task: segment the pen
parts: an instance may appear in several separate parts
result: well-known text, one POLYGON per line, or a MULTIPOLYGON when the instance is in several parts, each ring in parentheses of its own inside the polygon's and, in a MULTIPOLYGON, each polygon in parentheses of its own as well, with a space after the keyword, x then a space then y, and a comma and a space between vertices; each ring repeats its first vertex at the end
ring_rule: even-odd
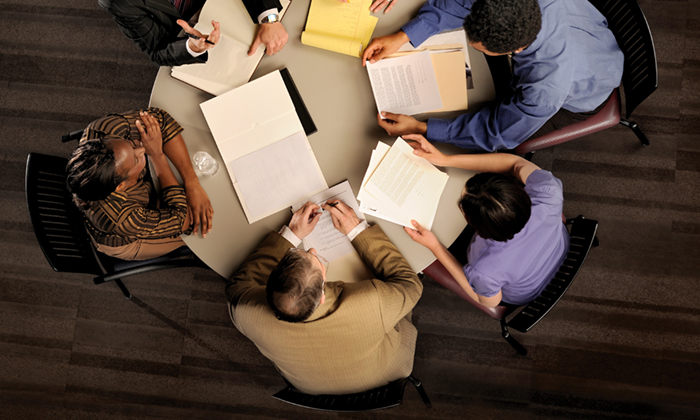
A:
POLYGON ((337 206, 339 202, 333 202, 335 203, 331 203, 327 204, 331 206, 331 207, 335 207, 337 206))
MULTIPOLYGON (((186 35, 190 38, 197 40, 198 40, 202 38, 198 36, 190 33, 185 32, 186 35)), ((206 39, 205 38, 205 43, 212 45, 216 45, 216 44, 206 39)))

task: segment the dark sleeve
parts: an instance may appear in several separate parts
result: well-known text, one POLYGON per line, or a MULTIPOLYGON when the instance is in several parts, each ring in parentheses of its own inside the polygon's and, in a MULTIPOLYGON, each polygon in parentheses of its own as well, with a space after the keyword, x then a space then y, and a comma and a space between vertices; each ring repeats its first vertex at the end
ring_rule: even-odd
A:
POLYGON ((99 1, 100 5, 114 20, 126 36, 138 45, 140 49, 148 55, 153 62, 161 66, 174 66, 195 63, 205 63, 208 58, 208 52, 194 58, 186 49, 187 37, 177 38, 181 28, 176 24, 176 20, 161 14, 157 15, 163 20, 156 18, 157 11, 149 12, 144 5, 128 1, 105 2, 99 1))
POLYGON ((242 0, 253 22, 256 24, 258 23, 257 18, 264 11, 269 9, 276 8, 279 13, 282 9, 282 6, 279 0, 242 0))

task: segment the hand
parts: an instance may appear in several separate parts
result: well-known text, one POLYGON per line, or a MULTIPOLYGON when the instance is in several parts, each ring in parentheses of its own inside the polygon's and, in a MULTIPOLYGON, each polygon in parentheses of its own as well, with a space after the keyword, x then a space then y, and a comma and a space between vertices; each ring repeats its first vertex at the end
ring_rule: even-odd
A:
POLYGON ((154 158, 163 154, 162 145, 163 147, 162 134, 158 120, 147 112, 140 112, 141 120, 137 120, 135 123, 140 135, 140 139, 147 155, 154 158))
POLYGON ((423 245, 434 253, 441 245, 439 241, 435 235, 430 230, 426 229, 419 224, 416 220, 410 220, 415 229, 404 227, 404 229, 411 238, 413 240, 421 245, 423 245))
POLYGON ((207 194, 196 179, 188 181, 185 185, 185 190, 188 207, 188 215, 190 215, 190 221, 193 228, 192 233, 196 235, 201 225, 202 236, 204 239, 211 230, 213 217, 214 212, 207 194))
POLYGON ((181 19, 176 22, 183 28, 185 32, 198 36, 199 39, 190 38, 188 41, 191 49, 196 52, 203 52, 214 47, 219 42, 220 36, 220 23, 213 20, 210 22, 215 29, 208 35, 203 35, 197 30, 191 27, 188 23, 181 19), (211 42, 209 44, 205 41, 211 42))
POLYGON ((327 201, 322 208, 330 213, 334 226, 337 230, 346 235, 354 229, 361 221, 357 216, 352 208, 347 205, 343 202, 336 199, 327 201))
POLYGON ((248 52, 249 57, 253 55, 261 44, 266 44, 266 54, 270 56, 275 54, 283 49, 288 40, 288 35, 282 23, 277 22, 275 23, 267 23, 259 24, 256 36, 248 52))
POLYGON ((390 136, 402 136, 406 134, 426 134, 427 130, 427 123, 421 122, 410 116, 401 114, 395 114, 388 112, 382 112, 381 115, 377 113, 377 119, 379 126, 383 128, 390 136), (382 115, 387 119, 381 119, 382 115))
MULTIPOLYGON (((402 45, 410 41, 407 35, 402 31, 397 32, 397 33, 373 39, 364 51, 362 58, 362 65, 365 66, 368 59, 372 64, 393 53, 399 50, 402 45)), ((371 9, 379 1, 385 1, 383 0, 376 0, 370 8, 371 9)), ((389 6, 386 11, 390 10, 389 6)))
POLYGON ((374 0, 374 1, 370 7, 370 11, 373 13, 379 11, 382 7, 387 6, 383 13, 388 13, 394 6, 397 2, 399 0, 374 0))
POLYGON ((424 158, 434 165, 441 166, 447 166, 447 156, 441 152, 422 135, 414 134, 408 134, 402 136, 403 139, 409 141, 408 143, 414 150, 414 155, 424 158))
POLYGON ((307 203, 294 213, 289 225, 290 230, 300 239, 302 239, 309 235, 313 230, 318 222, 322 213, 319 212, 320 208, 317 204, 309 201, 307 203))

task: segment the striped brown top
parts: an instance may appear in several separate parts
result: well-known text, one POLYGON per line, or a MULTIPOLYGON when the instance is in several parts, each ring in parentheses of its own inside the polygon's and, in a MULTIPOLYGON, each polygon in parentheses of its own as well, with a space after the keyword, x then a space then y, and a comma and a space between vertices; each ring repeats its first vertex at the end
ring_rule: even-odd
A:
MULTIPOLYGON (((184 189, 179 186, 173 186, 162 189, 160 196, 160 204, 153 184, 147 174, 149 165, 145 166, 137 183, 124 191, 114 191, 106 200, 90 203, 89 209, 85 210, 86 225, 91 236, 100 244, 112 247, 126 245, 140 239, 158 239, 178 236, 183 233, 181 228, 187 213, 187 204, 184 189)), ((135 144, 141 138, 134 122, 139 119, 139 111, 130 111, 120 114, 112 114, 90 123, 84 132, 81 141, 99 137, 124 139, 135 144)), ((159 121, 164 145, 183 130, 178 123, 165 111, 155 108, 150 108, 146 110, 159 121)))

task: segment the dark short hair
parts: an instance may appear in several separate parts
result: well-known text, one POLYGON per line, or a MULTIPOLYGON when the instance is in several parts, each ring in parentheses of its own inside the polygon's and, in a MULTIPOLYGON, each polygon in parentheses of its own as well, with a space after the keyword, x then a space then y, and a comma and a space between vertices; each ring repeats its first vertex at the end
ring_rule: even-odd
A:
POLYGON ((89 203, 106 199, 125 178, 118 173, 117 166, 113 150, 109 146, 104 138, 96 138, 82 141, 74 151, 66 167, 67 179, 67 188, 73 195, 74 202, 81 208, 89 208, 89 203))
POLYGON ((289 250, 271 273, 267 282, 266 291, 267 302, 279 320, 290 322, 302 322, 310 317, 320 302, 323 291, 323 278, 322 271, 317 267, 301 252, 289 250))
POLYGON ((481 43, 488 51, 499 54, 508 53, 527 46, 534 42, 541 28, 541 12, 537 0, 476 0, 472 6, 471 12, 464 21, 464 28, 470 41, 481 43))
POLYGON ((469 179, 466 184, 466 192, 460 199, 458 204, 468 222, 482 238, 503 242, 512 239, 525 225, 531 216, 531 200, 524 187, 518 180, 508 175, 492 173, 480 173, 469 179))

